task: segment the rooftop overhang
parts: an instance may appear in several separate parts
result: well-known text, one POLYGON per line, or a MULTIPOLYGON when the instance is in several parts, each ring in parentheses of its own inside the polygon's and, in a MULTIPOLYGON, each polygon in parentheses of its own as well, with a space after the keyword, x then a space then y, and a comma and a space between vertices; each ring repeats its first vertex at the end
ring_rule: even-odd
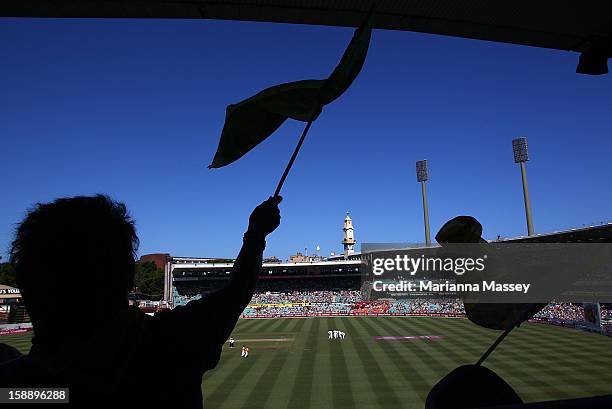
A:
MULTIPOLYGON (((577 72, 600 74, 607 72, 607 59, 612 56, 612 2, 605 0, 582 1, 556 0, 527 1, 491 0, 453 0, 407 1, 377 0, 373 20, 374 28, 419 32, 572 51, 581 53, 577 72)), ((204 0, 126 0, 122 1, 102 0, 4 0, 0 6, 0 17, 106 18, 215 19, 357 27, 373 2, 366 0, 225 0, 210 1, 204 0)))

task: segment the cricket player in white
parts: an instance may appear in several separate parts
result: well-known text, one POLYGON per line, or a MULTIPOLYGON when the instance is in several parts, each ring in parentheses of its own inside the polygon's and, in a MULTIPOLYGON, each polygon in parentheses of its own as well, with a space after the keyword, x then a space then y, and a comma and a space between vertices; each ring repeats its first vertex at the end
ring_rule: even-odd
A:
POLYGON ((339 338, 338 337, 338 332, 339 332, 338 330, 334 330, 333 333, 334 340, 335 339, 339 338))
POLYGON ((346 332, 339 331, 339 333, 340 339, 344 339, 346 334, 344 333, 346 332))
POLYGON ((333 331, 331 330, 329 330, 328 333, 328 339, 332 339, 333 335, 333 331))

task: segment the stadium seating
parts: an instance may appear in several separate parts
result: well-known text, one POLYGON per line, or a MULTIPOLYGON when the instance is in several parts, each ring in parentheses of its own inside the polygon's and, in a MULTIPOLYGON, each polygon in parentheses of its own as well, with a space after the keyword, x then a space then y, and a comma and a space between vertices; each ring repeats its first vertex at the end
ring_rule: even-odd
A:
POLYGON ((533 318, 538 320, 554 322, 564 324, 575 324, 584 320, 584 310, 581 304, 559 303, 560 304, 552 303, 533 316, 533 318))
MULTIPOLYGON (((241 315, 245 318, 340 315, 420 315, 465 316, 465 310, 462 302, 458 299, 363 300, 362 284, 353 279, 327 277, 323 279, 260 280, 259 284, 250 304, 241 315)), ((551 303, 532 317, 535 321, 570 326, 579 326, 584 323, 584 310, 581 304, 551 303)), ((179 285, 173 287, 173 297, 174 305, 186 305, 189 301, 198 299, 216 289, 212 283, 194 285, 179 285)), ((609 322, 612 318, 612 312, 608 309, 602 309, 602 321, 609 322)), ((217 288, 223 283, 218 281, 217 288)))

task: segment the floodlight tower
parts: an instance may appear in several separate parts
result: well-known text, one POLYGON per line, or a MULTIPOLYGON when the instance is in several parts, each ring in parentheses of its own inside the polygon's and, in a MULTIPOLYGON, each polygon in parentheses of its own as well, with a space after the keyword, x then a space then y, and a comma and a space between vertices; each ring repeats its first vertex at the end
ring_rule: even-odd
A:
POLYGON ((524 201, 525 207, 528 235, 531 236, 534 234, 530 198, 528 187, 525 164, 529 159, 528 153, 527 138, 525 137, 519 137, 512 141, 515 164, 519 162, 521 171, 524 201))
POLYGON ((426 183, 428 179, 428 175, 427 160, 421 160, 416 162, 416 169, 417 181, 421 183, 422 191, 423 211, 425 231, 425 242, 426 246, 431 246, 430 231, 427 200, 426 183))

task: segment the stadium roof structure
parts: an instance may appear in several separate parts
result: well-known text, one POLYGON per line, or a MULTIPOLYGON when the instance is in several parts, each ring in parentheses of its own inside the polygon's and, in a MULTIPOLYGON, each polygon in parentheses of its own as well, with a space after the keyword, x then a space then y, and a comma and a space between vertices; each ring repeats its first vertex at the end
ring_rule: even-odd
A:
MULTIPOLYGON (((607 72, 607 59, 612 56, 612 2, 607 0, 577 1, 561 0, 519 1, 499 0, 448 0, 422 1, 377 0, 375 4, 375 9, 372 21, 375 28, 418 32, 492 41, 579 52, 581 56, 577 72, 599 74, 607 72)), ((4 0, 0 6, 0 16, 11 17, 119 18, 149 18, 216 19, 357 27, 375 1, 369 0, 127 0, 122 1, 104 0, 4 0)))
POLYGON ((612 243, 612 223, 609 223, 600 225, 579 228, 575 228, 567 230, 541 234, 537 234, 533 236, 524 236, 508 239, 504 239, 503 242, 534 243, 612 243))

